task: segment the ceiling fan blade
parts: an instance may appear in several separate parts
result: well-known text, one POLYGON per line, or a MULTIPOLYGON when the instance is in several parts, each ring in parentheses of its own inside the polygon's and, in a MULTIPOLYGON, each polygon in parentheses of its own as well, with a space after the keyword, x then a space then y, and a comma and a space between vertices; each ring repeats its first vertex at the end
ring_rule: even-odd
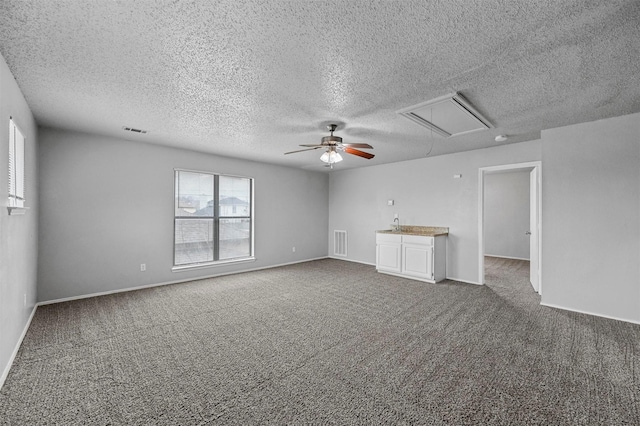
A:
POLYGON ((362 157, 367 159, 371 159, 375 156, 374 155, 366 152, 355 149, 352 148, 347 146, 348 147, 344 147, 343 151, 347 153, 362 157))
POLYGON ((314 150, 316 149, 323 148, 320 146, 316 146, 318 147, 304 149, 300 150, 293 151, 289 152, 286 152, 285 155, 295 153, 306 151, 314 150))
POLYGON ((302 144, 298 146, 309 147, 324 147, 329 145, 323 144, 302 144))
POLYGON ((357 148, 372 149, 374 148, 370 145, 365 143, 344 143, 342 144, 346 147, 357 148))

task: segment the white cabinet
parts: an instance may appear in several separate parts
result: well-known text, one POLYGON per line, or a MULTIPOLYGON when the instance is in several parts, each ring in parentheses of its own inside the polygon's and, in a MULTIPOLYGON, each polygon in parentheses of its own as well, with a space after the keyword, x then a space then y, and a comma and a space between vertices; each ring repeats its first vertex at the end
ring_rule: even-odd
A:
POLYGON ((426 279, 433 280, 434 278, 434 270, 433 265, 434 255, 433 246, 425 244, 406 243, 402 245, 402 271, 404 274, 426 279))
POLYGON ((445 278, 446 274, 446 235, 435 236, 424 236, 400 234, 392 234, 378 233, 376 237, 376 249, 376 267, 379 272, 430 282, 437 282, 445 278))
POLYGON ((401 235, 387 234, 377 234, 376 239, 376 268, 379 270, 398 273, 401 273, 401 235))

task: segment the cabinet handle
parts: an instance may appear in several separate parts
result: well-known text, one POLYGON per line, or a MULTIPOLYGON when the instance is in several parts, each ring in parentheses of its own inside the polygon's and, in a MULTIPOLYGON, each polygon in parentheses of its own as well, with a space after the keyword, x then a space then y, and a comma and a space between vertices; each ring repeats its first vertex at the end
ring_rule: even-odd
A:
POLYGON ((524 234, 527 235, 531 235, 531 233, 532 232, 528 231, 524 234))

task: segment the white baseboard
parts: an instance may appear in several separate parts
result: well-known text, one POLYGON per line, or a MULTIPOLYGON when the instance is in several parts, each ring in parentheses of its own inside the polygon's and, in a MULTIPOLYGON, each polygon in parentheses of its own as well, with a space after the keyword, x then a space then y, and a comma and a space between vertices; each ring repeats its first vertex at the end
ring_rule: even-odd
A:
POLYGON ((326 259, 326 255, 325 257, 321 257, 302 260, 274 265, 243 270, 209 275, 205 276, 170 281, 159 283, 144 285, 113 290, 63 298, 55 299, 39 302, 38 305, 45 305, 59 303, 76 300, 113 294, 150 288, 162 286, 206 279, 229 275, 268 269, 290 265, 317 260, 326 259))
MULTIPOLYGON (((376 267, 375 263, 372 263, 343 258, 341 257, 329 256, 329 258, 338 260, 342 260, 357 263, 363 264, 376 267)), ((445 279, 464 283, 476 285, 484 285, 477 282, 455 278, 449 277, 445 277, 445 279)), ((404 278, 409 278, 409 277, 404 276, 400 275, 396 275, 404 278)), ((415 278, 410 278, 411 279, 417 279, 415 278)), ((394 274, 390 274, 388 275, 392 275, 394 274)))
POLYGON ((578 313, 590 315, 609 319, 626 322, 636 324, 640 324, 640 320, 634 320, 617 317, 598 313, 570 308, 552 304, 546 303, 541 302, 540 305, 547 307, 578 313))
POLYGON ((356 263, 363 264, 371 266, 375 266, 375 263, 366 262, 362 261, 354 260, 355 259, 350 259, 338 256, 329 256, 327 257, 333 259, 337 260, 341 260, 356 263))
POLYGON ((386 271, 378 270, 377 273, 388 275, 406 279, 416 281, 425 282, 433 284, 436 284, 436 281, 433 280, 416 277, 406 275, 397 273, 390 272, 386 271))
POLYGON ((447 280, 456 281, 469 284, 478 285, 484 285, 478 282, 461 279, 447 276, 446 278, 447 280))
POLYGON ((14 360, 19 350, 25 336, 29 328, 37 308, 40 304, 35 304, 21 334, 8 361, 8 362, 3 371, 2 376, 0 376, 0 389, 2 388, 8 375, 11 368, 14 360))
POLYGON ((483 256, 490 257, 500 258, 516 260, 530 261, 530 259, 528 258, 513 257, 507 256, 498 255, 490 254, 486 254, 483 256))

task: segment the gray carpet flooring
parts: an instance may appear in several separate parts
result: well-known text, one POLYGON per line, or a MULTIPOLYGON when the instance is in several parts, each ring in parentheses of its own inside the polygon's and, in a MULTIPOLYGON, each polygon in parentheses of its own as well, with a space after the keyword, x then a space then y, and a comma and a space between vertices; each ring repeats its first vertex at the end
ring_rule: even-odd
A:
POLYGON ((0 423, 12 425, 58 424, 141 425, 164 424, 279 424, 624 425, 640 425, 640 326, 632 324, 543 307, 528 283, 528 262, 487 258, 487 286, 478 286, 448 281, 430 284, 378 274, 372 266, 328 259, 265 270, 39 307, 0 395, 0 423))

